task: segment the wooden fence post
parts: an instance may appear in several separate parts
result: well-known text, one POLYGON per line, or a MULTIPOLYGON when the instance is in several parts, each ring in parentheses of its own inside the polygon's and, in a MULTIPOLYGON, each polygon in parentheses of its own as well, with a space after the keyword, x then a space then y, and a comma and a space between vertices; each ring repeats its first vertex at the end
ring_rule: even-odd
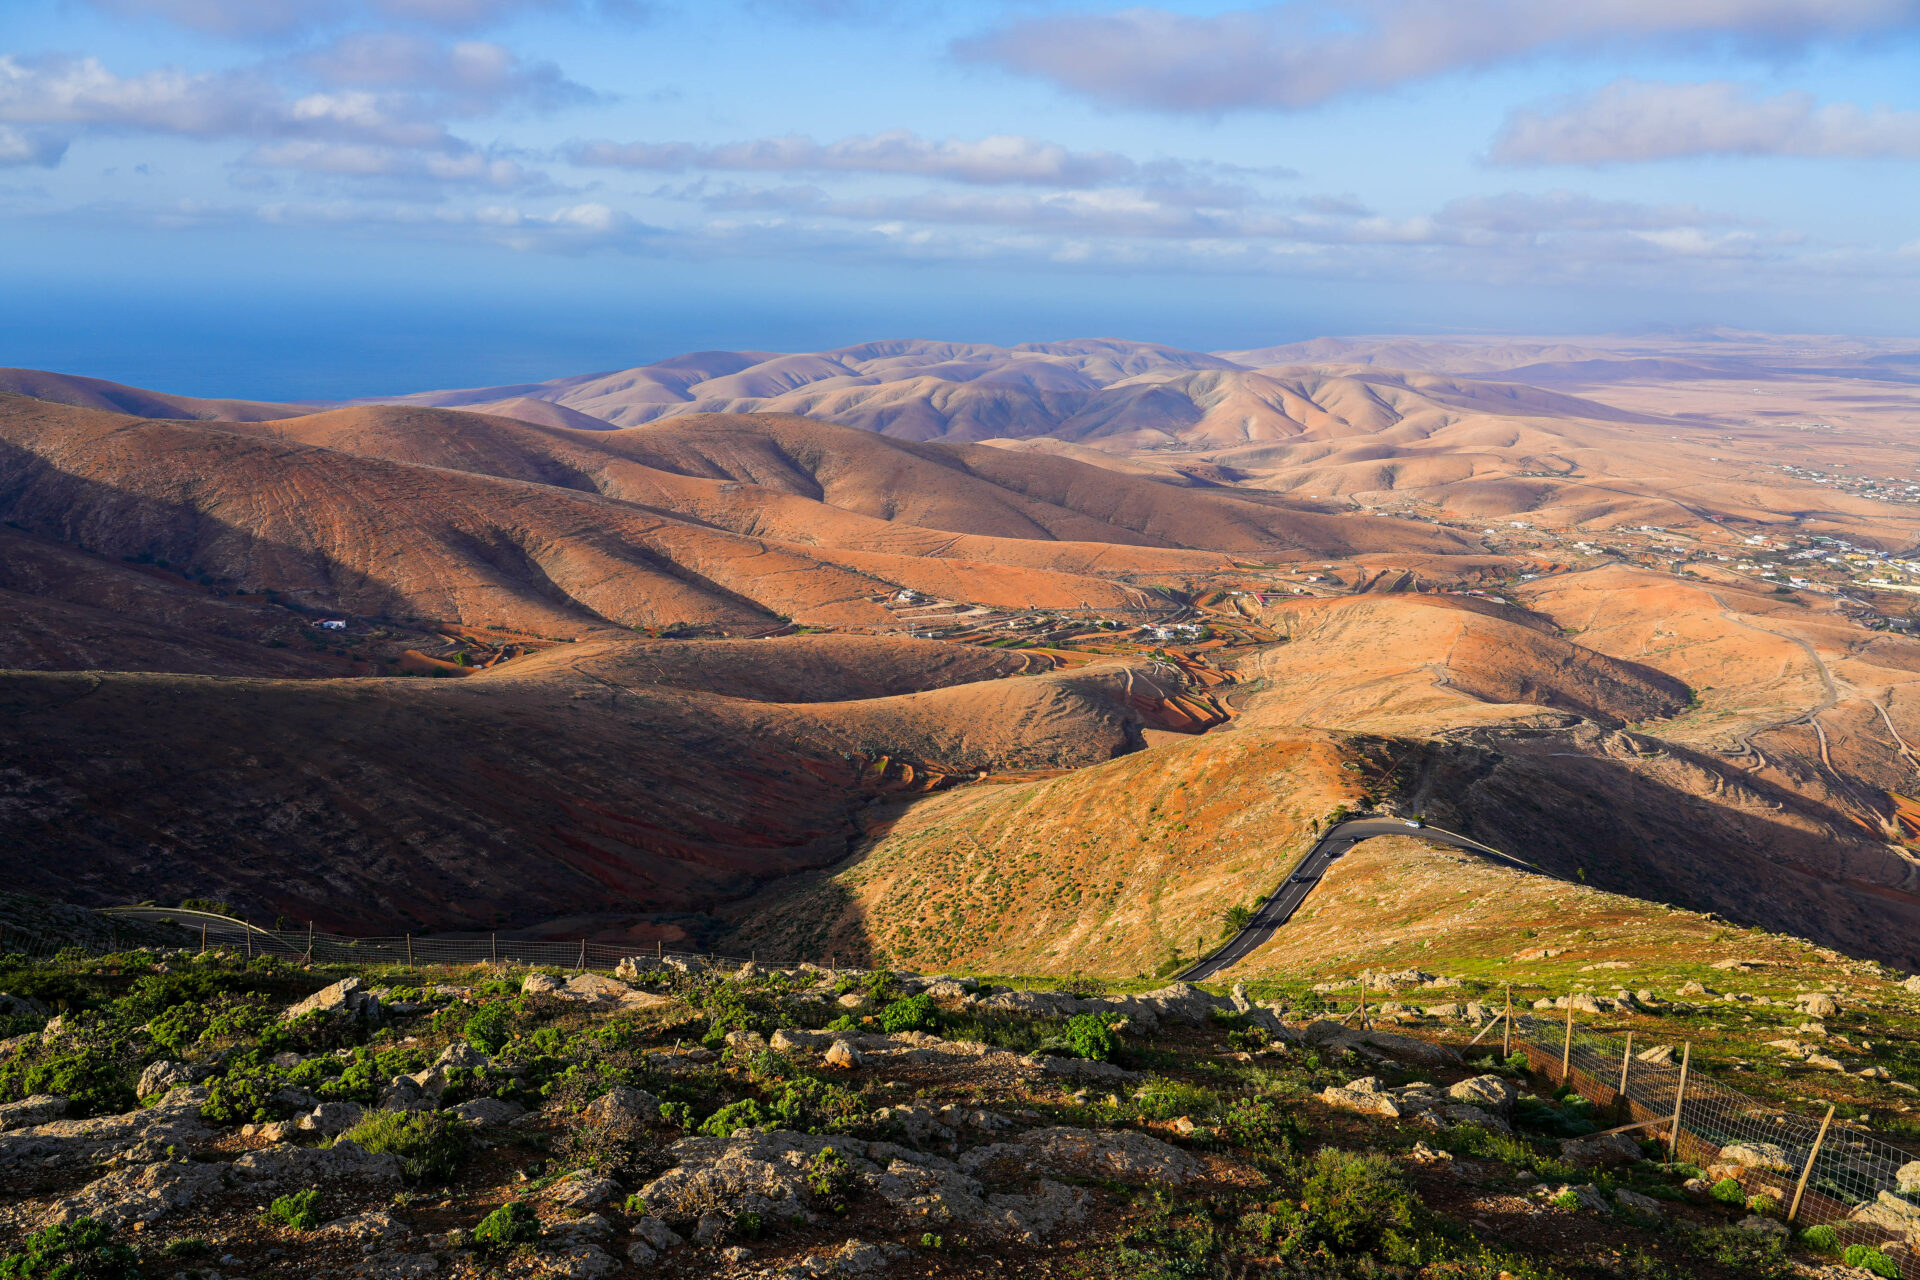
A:
POLYGON ((1503 1038, 1503 1061, 1512 1056, 1512 1041, 1513 1021, 1511 983, 1506 985, 1503 1038))
POLYGON ((314 921, 310 919, 309 924, 306 952, 306 963, 311 965, 313 961, 314 941, 314 921))
POLYGON ((245 934, 247 946, 247 953, 249 960, 253 957, 252 929, 249 921, 243 919, 243 927, 245 934))
POLYGON ((490 933, 490 962, 494 964, 498 964, 497 933, 490 933))
POLYGON ((1676 1095, 1675 1105, 1669 1137, 1669 1149, 1670 1161, 1677 1161, 1677 1143, 1681 1128, 1682 1110, 1690 1066, 1690 1041, 1683 1047, 1683 1060, 1676 1095))
POLYGON ((577 963, 577 972, 584 972, 587 946, 586 940, 583 938, 581 942, 578 962, 577 963))
POLYGON ((1569 992, 1563 1049, 1561 1082, 1563 1086, 1570 1082, 1570 1068, 1571 1046, 1573 1031, 1573 996, 1569 992))
POLYGON ((1835 1112, 1835 1107, 1830 1105, 1822 1121, 1817 1135, 1797 1184, 1787 1220, 1790 1225, 1795 1221, 1807 1185, 1835 1112))
POLYGON ((1618 1092, 1622 1101, 1627 1101, 1627 1094, 1630 1066, 1632 1059, 1633 1032, 1629 1030, 1626 1037, 1626 1043, 1622 1061, 1620 1080, 1618 1092))
POLYGON ((405 935, 407 964, 410 971, 414 968, 414 958, 411 934, 405 935))
POLYGON ((207 947, 207 923, 203 921, 201 936, 200 953, 205 954, 207 947))

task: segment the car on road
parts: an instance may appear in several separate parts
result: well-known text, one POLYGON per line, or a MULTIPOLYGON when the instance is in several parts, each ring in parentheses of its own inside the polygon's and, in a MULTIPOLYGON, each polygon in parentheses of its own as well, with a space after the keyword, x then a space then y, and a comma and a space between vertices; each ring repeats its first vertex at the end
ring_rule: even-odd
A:
POLYGON ((1420 829, 1424 827, 1424 820, 1417 818, 1413 818, 1405 820, 1405 825, 1410 828, 1420 829))
POLYGON ((1290 877, 1289 883, 1305 883, 1310 877, 1304 873, 1296 873, 1290 877))

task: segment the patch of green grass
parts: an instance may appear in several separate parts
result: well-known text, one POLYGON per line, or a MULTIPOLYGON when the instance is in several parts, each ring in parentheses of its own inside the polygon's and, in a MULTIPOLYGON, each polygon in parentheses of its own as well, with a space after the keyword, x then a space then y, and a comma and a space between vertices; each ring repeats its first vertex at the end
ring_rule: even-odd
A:
POLYGON ((319 1194, 316 1190, 308 1189, 277 1197, 273 1200, 261 1219, 263 1225, 280 1225, 299 1232, 305 1232, 318 1225, 319 1215, 316 1206, 319 1194))
POLYGON ((138 1280, 135 1251, 112 1241, 111 1229, 91 1218, 82 1218, 74 1222, 53 1226, 28 1236, 21 1250, 0 1259, 0 1276, 10 1280, 138 1280))
POLYGON ((496 1252, 538 1240, 542 1232, 534 1207, 525 1201, 512 1201, 495 1208, 473 1230, 472 1237, 475 1244, 485 1250, 496 1252))
POLYGON ((412 1183, 436 1183, 448 1181, 457 1171, 468 1150, 468 1127, 456 1118, 436 1112, 378 1112, 340 1136, 371 1152, 392 1154, 400 1160, 403 1178, 412 1183))

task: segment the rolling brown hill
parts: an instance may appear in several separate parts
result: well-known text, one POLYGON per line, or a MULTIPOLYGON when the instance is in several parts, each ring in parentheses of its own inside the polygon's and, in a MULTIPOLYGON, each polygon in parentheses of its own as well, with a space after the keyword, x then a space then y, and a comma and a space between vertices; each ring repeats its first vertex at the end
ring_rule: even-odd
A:
MULTIPOLYGON (((977 560, 928 557, 921 547, 839 550, 744 535, 671 511, 542 482, 401 462, 277 438, 256 427, 154 421, 80 410, 17 397, 0 399, 0 516, 26 529, 112 556, 156 557, 206 573, 237 590, 273 588, 300 602, 372 617, 425 618, 570 636, 597 624, 662 626, 681 622, 723 629, 768 629, 788 618, 820 626, 887 625, 891 619, 877 602, 902 586, 1002 607, 1153 608, 1143 592, 1088 573, 1023 566, 1002 548, 987 547, 977 560)), ((1067 563, 1095 569, 1105 547, 1064 547, 1067 563)), ((477 418, 479 445, 492 447, 497 420, 477 418)), ((1218 557, 1178 562, 1217 566, 1218 557)))
POLYGON ((98 379, 31 369, 0 368, 0 393, 29 396, 55 403, 154 418, 255 421, 288 416, 314 407, 295 403, 278 403, 228 399, 206 399, 156 392, 98 379))
POLYGON ((137 674, 0 672, 0 847, 60 853, 8 862, 17 888, 96 903, 217 893, 257 911, 369 930, 406 920, 421 928, 477 927, 597 912, 696 913, 773 875, 840 859, 871 797, 937 785, 940 775, 1082 766, 1138 746, 1144 721, 1132 705, 1145 671, 1113 666, 1003 678, 1026 658, 899 638, 800 637, 704 647, 617 638, 565 646, 461 680, 273 680, 137 674), (754 698, 681 688, 694 673, 754 698), (800 689, 839 700, 768 701, 800 689))
MULTIPOLYGON (((944 444, 920 445, 792 415, 698 415, 615 432, 580 432, 452 411, 390 406, 360 406, 245 429, 358 454, 592 491, 756 536, 856 550, 905 550, 1045 568, 1054 552, 1008 546, 1002 539, 1080 544, 1065 551, 1059 567, 1077 572, 1106 545, 1222 552, 1302 550, 1321 555, 1390 550, 1441 553, 1466 549, 1464 539, 1448 531, 1249 500, 1227 491, 1191 491, 1061 457, 944 444), (997 540, 977 547, 908 532, 907 528, 997 540)), ((1219 562, 1147 557, 1138 571, 1221 566, 1219 562)))

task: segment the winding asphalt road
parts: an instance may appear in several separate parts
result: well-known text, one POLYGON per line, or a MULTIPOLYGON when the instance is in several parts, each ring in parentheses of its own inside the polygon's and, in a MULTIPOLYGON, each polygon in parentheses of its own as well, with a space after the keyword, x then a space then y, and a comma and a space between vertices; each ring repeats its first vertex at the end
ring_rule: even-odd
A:
POLYGON ((1383 835, 1403 835, 1473 851, 1518 868, 1546 875, 1553 874, 1461 835, 1430 826, 1416 826, 1407 819, 1366 817, 1349 820, 1330 829, 1258 910, 1248 925, 1218 950, 1179 975, 1180 980, 1196 983, 1210 978, 1242 960, 1266 942, 1291 917, 1335 861, 1359 842, 1383 835))

